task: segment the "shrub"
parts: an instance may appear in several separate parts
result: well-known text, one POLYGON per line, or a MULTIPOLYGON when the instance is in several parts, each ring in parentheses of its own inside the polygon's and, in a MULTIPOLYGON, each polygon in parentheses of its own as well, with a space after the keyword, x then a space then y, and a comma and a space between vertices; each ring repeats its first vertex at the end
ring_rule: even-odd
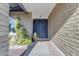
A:
POLYGON ((32 43, 31 38, 28 34, 27 30, 23 27, 23 24, 22 26, 18 17, 16 19, 16 28, 17 40, 17 44, 23 45, 30 44, 32 43))
POLYGON ((22 39, 18 40, 17 44, 22 45, 28 45, 26 44, 30 45, 32 43, 31 39, 25 38, 27 39, 22 39))

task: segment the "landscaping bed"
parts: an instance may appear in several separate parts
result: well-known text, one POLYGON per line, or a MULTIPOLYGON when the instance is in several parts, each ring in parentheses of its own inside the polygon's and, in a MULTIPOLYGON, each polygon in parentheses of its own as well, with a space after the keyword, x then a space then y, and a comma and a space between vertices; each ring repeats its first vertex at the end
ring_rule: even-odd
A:
POLYGON ((9 45, 9 56, 19 56, 27 49, 28 45, 9 45))

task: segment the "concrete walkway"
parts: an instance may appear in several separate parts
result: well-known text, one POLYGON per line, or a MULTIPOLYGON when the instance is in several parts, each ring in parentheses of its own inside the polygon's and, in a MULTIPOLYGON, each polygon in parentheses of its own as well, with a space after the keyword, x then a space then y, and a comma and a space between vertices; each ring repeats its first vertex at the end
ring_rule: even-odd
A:
MULTIPOLYGON (((29 48, 27 49, 28 46, 27 45, 23 45, 21 46, 21 45, 11 45, 11 46, 9 46, 9 54, 10 56, 18 56, 21 55, 27 49, 27 51, 24 54, 23 56, 27 56, 28 55, 28 56, 64 56, 64 54, 51 41, 38 41, 34 47, 34 48, 31 47, 31 48, 29 48), (32 50, 31 49, 32 48, 32 50), (30 52, 30 53, 29 53, 30 52)), ((32 45, 33 45, 33 44, 32 45)), ((30 47, 30 46, 29 46, 30 47)))
POLYGON ((55 45, 48 41, 39 41, 32 50, 29 54, 29 56, 64 56, 64 54, 55 47, 57 46, 53 46, 55 45))

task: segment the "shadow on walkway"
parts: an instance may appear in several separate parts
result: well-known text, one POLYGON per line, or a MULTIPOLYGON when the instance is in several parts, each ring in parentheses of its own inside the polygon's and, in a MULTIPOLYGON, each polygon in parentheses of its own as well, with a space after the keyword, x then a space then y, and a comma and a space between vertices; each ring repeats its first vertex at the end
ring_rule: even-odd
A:
POLYGON ((33 42, 32 44, 27 47, 27 49, 19 56, 28 56, 32 49, 33 49, 37 42, 33 42))

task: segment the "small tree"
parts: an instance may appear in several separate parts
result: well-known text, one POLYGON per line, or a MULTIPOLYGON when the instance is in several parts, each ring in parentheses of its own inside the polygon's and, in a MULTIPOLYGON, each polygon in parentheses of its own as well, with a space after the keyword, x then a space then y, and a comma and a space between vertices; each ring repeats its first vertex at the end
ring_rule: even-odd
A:
POLYGON ((16 26, 15 30, 16 30, 17 39, 20 39, 20 35, 21 29, 20 31, 21 26, 20 22, 19 17, 16 17, 16 26))
POLYGON ((31 42, 31 38, 28 34, 27 31, 23 26, 22 24, 21 26, 20 19, 18 16, 16 19, 16 33, 18 41, 17 40, 18 44, 22 44, 22 45, 26 44, 30 44, 31 42))

